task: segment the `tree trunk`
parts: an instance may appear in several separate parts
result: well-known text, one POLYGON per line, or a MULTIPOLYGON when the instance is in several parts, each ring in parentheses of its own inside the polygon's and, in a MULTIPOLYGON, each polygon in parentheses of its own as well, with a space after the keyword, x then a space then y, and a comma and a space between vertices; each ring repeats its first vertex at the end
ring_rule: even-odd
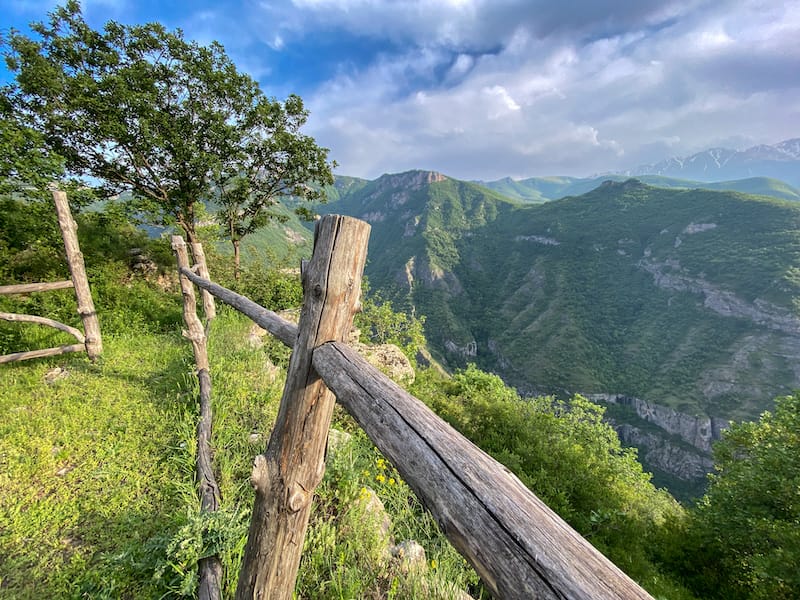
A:
POLYGON ((232 238, 232 242, 234 250, 234 277, 237 282, 240 278, 240 245, 241 243, 240 239, 232 238))
MULTIPOLYGON (((206 280, 210 280, 210 275, 208 269, 204 251, 201 243, 191 243, 192 253, 194 260, 198 275, 206 280)), ((210 323, 216 316, 215 302, 212 295, 207 290, 202 290, 201 293, 204 315, 206 319, 206 326, 208 327, 210 323)))
POLYGON ((317 223, 313 256, 304 274, 304 302, 300 317, 299 334, 291 357, 279 413, 266 452, 256 458, 251 480, 256 492, 253 514, 236 594, 236 599, 288 600, 292 598, 314 491, 324 474, 324 457, 328 430, 335 399, 311 365, 313 348, 327 341, 340 341, 348 337, 354 312, 359 308, 362 276, 370 227, 366 222, 329 214, 317 223))
MULTIPOLYGON (((207 349, 207 339, 201 322, 196 313, 196 301, 193 285, 181 271, 188 270, 188 252, 183 239, 179 236, 172 236, 172 246, 175 252, 180 276, 184 310, 184 319, 188 329, 182 333, 192 343, 197 371, 199 390, 200 417, 197 428, 197 453, 196 476, 201 507, 201 512, 213 512, 218 510, 221 501, 219 488, 213 472, 213 454, 211 446, 212 428, 212 413, 211 382, 207 349)), ((203 600, 219 600, 221 592, 222 568, 221 561, 217 555, 202 558, 198 563, 199 575, 198 599, 203 600)), ((195 252, 199 244, 192 244, 195 252)))
POLYGON ((185 231, 189 245, 200 241, 197 236, 196 229, 194 205, 193 200, 186 205, 185 209, 179 217, 178 222, 185 231))

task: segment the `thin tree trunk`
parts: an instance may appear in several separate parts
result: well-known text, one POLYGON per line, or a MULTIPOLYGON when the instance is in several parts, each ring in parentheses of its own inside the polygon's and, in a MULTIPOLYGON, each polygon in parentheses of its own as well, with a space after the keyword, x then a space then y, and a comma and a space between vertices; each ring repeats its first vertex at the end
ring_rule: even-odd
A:
MULTIPOLYGON (((210 276, 207 265, 205 254, 201 243, 191 243, 192 253, 197 271, 198 275, 206 280, 210 280, 210 276)), ((205 290, 201 290, 201 294, 204 314, 206 321, 206 328, 210 323, 216 316, 215 302, 213 296, 205 290)))
POLYGON ((241 243, 240 239, 232 238, 232 242, 234 250, 234 277, 237 282, 240 278, 240 245, 241 243))
MULTIPOLYGON (((212 411, 211 382, 207 349, 207 339, 201 322, 196 313, 196 300, 192 283, 181 273, 180 280, 184 304, 184 319, 188 329, 182 333, 192 344, 197 370, 199 388, 200 417, 197 428, 197 452, 196 475, 202 513, 217 511, 221 500, 219 488, 213 472, 213 454, 211 446, 212 426, 212 411)), ((203 600, 219 600, 221 592, 222 566, 218 555, 202 558, 198 563, 199 575, 198 599, 203 600)), ((188 270, 188 251, 181 236, 172 236, 172 246, 175 252, 179 270, 188 270)))

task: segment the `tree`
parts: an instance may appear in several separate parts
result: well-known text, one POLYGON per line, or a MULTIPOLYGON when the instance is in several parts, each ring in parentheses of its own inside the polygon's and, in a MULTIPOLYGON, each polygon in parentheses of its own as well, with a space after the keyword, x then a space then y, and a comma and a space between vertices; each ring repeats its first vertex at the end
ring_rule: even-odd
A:
POLYGON ((66 273, 60 270, 59 264, 63 262, 64 244, 53 206, 52 189, 56 187, 67 192, 73 214, 94 198, 91 190, 73 180, 65 179, 64 159, 48 149, 41 133, 30 127, 13 108, 8 87, 4 87, 0 96, 0 281, 40 280, 58 276, 64 277, 66 273))
POLYGON ((265 205, 275 199, 267 193, 271 189, 303 192, 299 182, 303 176, 330 178, 327 151, 296 131, 305 119, 300 99, 292 95, 284 104, 264 96, 257 83, 246 74, 239 73, 219 42, 204 46, 185 40, 181 31, 170 32, 156 23, 128 27, 110 20, 101 31, 95 31, 84 22, 77 0, 70 0, 50 14, 49 22, 31 25, 39 39, 32 39, 12 30, 4 49, 7 65, 17 75, 12 97, 16 110, 30 118, 33 128, 42 134, 49 148, 64 158, 69 171, 101 180, 108 194, 132 191, 134 207, 157 224, 181 226, 190 241, 196 241, 196 203, 212 198, 224 185, 239 190, 234 196, 255 217, 248 226, 264 224, 257 204, 265 205), (270 119, 282 113, 290 115, 289 126, 281 127, 281 118, 270 119), (313 169, 294 156, 299 152, 313 161, 313 169))
POLYGON ((696 590, 710 597, 727 598, 787 599, 800 597, 800 571, 796 568, 800 562, 800 391, 793 395, 777 399, 774 413, 764 412, 759 421, 731 425, 714 448, 715 472, 710 478, 709 490, 696 509, 690 540, 694 540, 694 547, 687 550, 681 570, 690 575, 696 590))
POLYGON ((328 151, 318 147, 312 138, 298 133, 309 117, 300 97, 291 94, 283 105, 276 103, 263 103, 253 109, 247 126, 258 134, 247 137, 240 161, 226 165, 227 170, 219 175, 219 202, 221 207, 217 215, 234 247, 234 274, 238 281, 240 266, 240 243, 245 236, 253 233, 271 220, 285 221, 287 217, 269 210, 281 196, 292 196, 310 201, 324 200, 324 192, 321 186, 334 184, 331 167, 326 161, 328 151), (317 182, 315 187, 307 182, 317 182))
POLYGON ((46 191, 48 185, 64 176, 64 162, 62 158, 47 151, 41 134, 19 122, 14 112, 12 104, 8 96, 8 89, 4 87, 2 97, 0 97, 0 194, 20 193, 27 192, 28 194, 46 191))

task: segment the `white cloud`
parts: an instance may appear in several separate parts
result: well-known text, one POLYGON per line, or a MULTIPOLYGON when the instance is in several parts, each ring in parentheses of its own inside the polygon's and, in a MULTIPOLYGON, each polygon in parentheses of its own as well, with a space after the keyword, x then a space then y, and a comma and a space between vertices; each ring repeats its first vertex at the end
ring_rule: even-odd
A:
MULTIPOLYGON (((280 97, 293 90, 279 78, 286 68, 275 56, 301 57, 308 49, 307 63, 322 59, 330 66, 320 81, 304 80, 303 96, 312 114, 307 128, 340 164, 341 172, 370 177, 411 167, 432 168, 462 178, 486 178, 505 175, 564 174, 582 175, 655 161, 667 154, 684 154, 727 140, 771 143, 800 134, 800 3, 777 0, 589 0, 560 4, 545 0, 240 0, 184 13, 177 25, 202 43, 219 38, 241 69, 264 79, 266 92, 280 97), (316 57, 312 50, 317 37, 324 37, 330 56, 316 57), (336 63, 336 44, 352 44, 336 63)), ((297 73, 287 73, 294 83, 304 76, 302 59, 292 58, 297 73)), ((103 2, 122 7, 126 0, 89 0, 100 14, 103 2)), ((15 7, 29 4, 23 0, 12 0, 15 7)))

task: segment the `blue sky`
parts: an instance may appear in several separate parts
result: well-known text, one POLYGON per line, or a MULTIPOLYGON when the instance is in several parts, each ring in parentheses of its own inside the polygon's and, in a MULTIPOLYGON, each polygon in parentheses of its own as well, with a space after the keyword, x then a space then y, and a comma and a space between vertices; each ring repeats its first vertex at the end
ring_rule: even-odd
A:
MULTIPOLYGON (((157 20, 200 42, 220 41, 240 68, 258 80, 267 94, 281 99, 291 92, 301 95, 312 113, 305 131, 330 150, 339 173, 370 178, 414 168, 433 169, 461 179, 492 179, 505 176, 564 175, 582 176, 623 169, 716 146, 741 148, 800 136, 800 3, 793 0, 418 0, 282 0, 194 1, 85 0, 82 4, 87 21, 98 29, 109 19, 131 24, 157 20)), ((43 0, 0 0, 0 29, 25 29, 30 21, 42 20, 57 3, 43 0)))

